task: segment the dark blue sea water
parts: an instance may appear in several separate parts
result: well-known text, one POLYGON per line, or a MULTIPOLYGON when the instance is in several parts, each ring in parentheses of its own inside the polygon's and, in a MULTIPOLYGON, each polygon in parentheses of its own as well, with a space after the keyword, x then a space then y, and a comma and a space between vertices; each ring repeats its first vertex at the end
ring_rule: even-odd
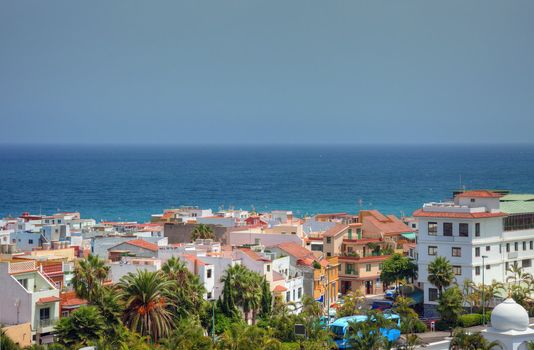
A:
POLYGON ((372 208, 398 215, 402 212, 409 214, 424 202, 449 198, 452 191, 464 185, 468 188, 491 188, 508 189, 514 192, 534 192, 534 146, 219 146, 202 147, 184 146, 0 146, 0 216, 19 214, 24 211, 48 213, 74 210, 81 211, 82 216, 98 219, 149 220, 151 214, 177 205, 196 205, 216 209, 222 206, 249 209, 253 206, 258 210, 281 209, 293 210, 297 215, 342 211, 355 212, 361 208, 372 208))

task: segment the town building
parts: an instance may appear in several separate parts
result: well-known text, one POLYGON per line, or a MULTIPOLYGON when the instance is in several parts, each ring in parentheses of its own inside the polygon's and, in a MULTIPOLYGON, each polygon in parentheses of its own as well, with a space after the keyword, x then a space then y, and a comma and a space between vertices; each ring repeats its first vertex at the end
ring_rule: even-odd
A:
POLYGON ((60 310, 59 303, 59 291, 52 282, 41 273, 34 260, 30 261, 16 262, 0 262, 0 284, 2 287, 2 298, 0 298, 0 324, 7 325, 15 325, 25 323, 31 323, 32 339, 38 343, 49 343, 53 342, 53 338, 52 334, 54 325, 58 319, 60 310))
POLYGON ((533 231, 525 230, 519 230, 503 232, 503 221, 508 215, 500 209, 500 194, 484 190, 460 192, 451 202, 427 203, 413 215, 418 221, 418 240, 417 244, 418 266, 418 281, 420 286, 424 291, 425 314, 434 315, 438 297, 438 289, 428 281, 428 266, 436 257, 441 256, 447 258, 452 265, 457 283, 461 285, 466 280, 470 280, 477 284, 483 283, 483 275, 486 283, 493 281, 506 282, 506 269, 512 263, 517 262, 531 272, 531 262, 534 257, 534 250, 533 231))

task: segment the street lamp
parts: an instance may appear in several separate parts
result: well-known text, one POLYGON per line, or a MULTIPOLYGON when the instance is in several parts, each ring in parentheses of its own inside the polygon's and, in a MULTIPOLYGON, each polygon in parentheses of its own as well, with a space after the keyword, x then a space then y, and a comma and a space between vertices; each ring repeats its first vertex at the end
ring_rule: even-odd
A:
POLYGON ((212 340, 214 344, 215 342, 215 306, 216 302, 215 291, 219 289, 218 287, 214 287, 213 290, 213 294, 211 299, 210 299, 212 302, 212 340))
POLYGON ((483 322, 484 327, 486 323, 485 303, 485 259, 489 257, 485 255, 482 255, 482 310, 483 316, 482 315, 483 322))

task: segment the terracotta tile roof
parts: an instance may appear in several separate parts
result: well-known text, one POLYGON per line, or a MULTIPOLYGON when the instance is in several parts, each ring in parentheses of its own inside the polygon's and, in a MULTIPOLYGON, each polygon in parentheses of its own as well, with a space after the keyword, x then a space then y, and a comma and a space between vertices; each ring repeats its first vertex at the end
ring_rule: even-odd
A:
POLYGON ((287 291, 287 288, 281 285, 277 285, 273 290, 273 292, 279 293, 282 292, 287 291))
POLYGON ((158 251, 158 247, 156 244, 140 239, 137 239, 135 240, 128 241, 123 243, 125 243, 153 251, 158 251))
POLYGON ((37 303, 41 304, 46 303, 56 302, 60 301, 60 298, 55 296, 51 296, 49 297, 45 297, 38 299, 37 303))
POLYGON ((365 231, 374 232, 380 232, 386 235, 394 235, 407 232, 413 232, 414 230, 409 227, 400 220, 396 216, 392 215, 385 216, 375 210, 371 210, 367 211, 361 211, 362 220, 364 227, 364 235, 365 231))
POLYGON ((282 243, 276 246, 277 247, 287 253, 287 254, 292 256, 298 259, 308 258, 315 259, 315 257, 311 251, 294 242, 285 242, 287 243, 282 243))
POLYGON ((203 266, 207 265, 206 263, 201 260, 196 256, 188 254, 185 254, 181 256, 195 264, 203 266))
POLYGON ((336 225, 332 227, 323 233, 323 237, 331 237, 335 236, 341 232, 349 228, 349 225, 341 224, 336 224, 336 225))
POLYGON ((469 191, 466 191, 457 195, 458 198, 467 198, 471 197, 480 198, 498 198, 502 197, 502 195, 497 193, 486 190, 473 190, 469 191))
POLYGON ((239 250, 246 254, 248 256, 252 259, 256 261, 260 261, 269 262, 272 260, 265 258, 256 252, 248 248, 239 248, 239 250))
POLYGON ((490 213, 486 212, 470 213, 444 212, 432 212, 424 211, 421 209, 417 209, 413 214, 414 217, 425 217, 448 218, 472 219, 481 218, 487 218, 500 217, 507 216, 507 214, 502 212, 490 213))

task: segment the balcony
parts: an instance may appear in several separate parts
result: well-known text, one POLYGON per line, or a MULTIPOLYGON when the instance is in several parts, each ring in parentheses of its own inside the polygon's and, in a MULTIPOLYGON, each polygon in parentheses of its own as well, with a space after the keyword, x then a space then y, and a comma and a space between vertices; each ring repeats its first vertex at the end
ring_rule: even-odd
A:
POLYGON ((37 328, 38 332, 47 332, 51 330, 46 330, 46 328, 52 327, 57 323, 58 319, 59 318, 49 318, 47 319, 40 319, 38 322, 38 326, 37 328))

